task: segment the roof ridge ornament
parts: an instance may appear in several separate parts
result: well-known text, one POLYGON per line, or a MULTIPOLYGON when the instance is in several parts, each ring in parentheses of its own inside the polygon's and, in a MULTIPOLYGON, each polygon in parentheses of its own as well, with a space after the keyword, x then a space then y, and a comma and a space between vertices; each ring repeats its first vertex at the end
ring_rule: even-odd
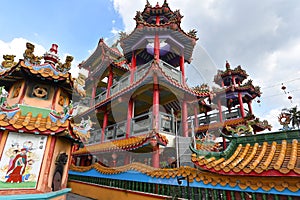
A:
POLYGON ((2 67, 6 68, 10 68, 16 65, 17 63, 18 62, 14 62, 14 58, 17 56, 13 55, 3 55, 3 57, 4 61, 1 63, 2 67))
POLYGON ((24 59, 29 62, 33 64, 40 64, 40 59, 41 61, 42 57, 36 56, 33 54, 35 46, 32 43, 28 42, 26 44, 26 49, 24 53, 23 54, 24 59))
POLYGON ((58 45, 56 44, 52 44, 52 45, 49 51, 47 51, 44 55, 44 59, 45 63, 53 64, 55 66, 58 62, 59 64, 59 60, 60 60, 57 54, 58 52, 58 45))

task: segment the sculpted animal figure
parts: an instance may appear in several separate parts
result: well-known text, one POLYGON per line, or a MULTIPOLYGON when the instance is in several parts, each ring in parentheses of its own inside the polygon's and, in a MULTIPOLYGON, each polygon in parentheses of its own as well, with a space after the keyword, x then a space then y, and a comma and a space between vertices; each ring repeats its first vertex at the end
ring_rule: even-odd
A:
POLYGON ((56 69, 62 72, 65 72, 70 70, 71 68, 71 62, 72 62, 74 58, 71 56, 67 56, 64 64, 61 64, 56 67, 56 69))
POLYGON ((2 65, 2 66, 6 68, 9 68, 17 64, 18 63, 14 62, 14 58, 17 56, 14 55, 3 55, 4 62, 3 60, 2 65))
POLYGON ((36 64, 40 64, 40 60, 43 58, 41 57, 36 56, 33 54, 35 46, 32 44, 28 42, 26 44, 26 49, 23 55, 24 59, 30 62, 31 63, 36 64))

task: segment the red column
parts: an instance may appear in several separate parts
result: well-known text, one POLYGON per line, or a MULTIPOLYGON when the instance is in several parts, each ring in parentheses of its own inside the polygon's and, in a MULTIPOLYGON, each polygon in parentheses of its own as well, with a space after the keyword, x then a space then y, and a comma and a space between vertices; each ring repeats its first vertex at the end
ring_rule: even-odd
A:
POLYGON ((221 102, 222 101, 218 100, 218 106, 219 114, 219 118, 220 122, 223 122, 222 111, 221 102))
POLYGON ((159 151, 159 146, 157 143, 157 145, 153 147, 152 158, 152 166, 155 168, 159 168, 160 166, 159 151))
POLYGON ((233 85, 236 85, 235 77, 236 76, 232 75, 232 81, 233 85))
POLYGON ((131 65, 130 72, 130 83, 133 83, 134 81, 134 73, 136 69, 136 56, 134 50, 132 53, 131 65))
POLYGON ((110 95, 110 89, 113 83, 113 72, 111 67, 110 66, 108 78, 107 91, 106 97, 109 97, 110 95))
POLYGON ((155 36, 154 47, 154 59, 157 61, 159 61, 160 55, 160 44, 158 35, 156 32, 155 36))
POLYGON ((184 100, 183 99, 182 106, 182 123, 183 135, 184 137, 188 137, 188 124, 187 120, 188 116, 187 107, 187 102, 184 100))
POLYGON ((246 104, 248 104, 249 113, 252 115, 253 114, 252 107, 252 102, 250 101, 246 104))
POLYGON ((182 84, 185 84, 185 75, 184 60, 184 54, 182 53, 180 57, 180 68, 182 76, 182 84))
MULTIPOLYGON (((55 146, 56 142, 56 137, 54 136, 51 137, 50 148, 49 146, 50 151, 49 151, 48 155, 44 155, 48 157, 47 158, 46 163, 44 163, 46 167, 45 172, 43 178, 44 187, 48 187, 48 180, 50 173, 51 163, 53 159, 55 146)), ((71 156, 70 154, 69 156, 71 156)))
POLYGON ((126 138, 129 138, 131 131, 131 124, 133 113, 133 99, 130 99, 128 103, 127 116, 127 121, 126 134, 126 138))
POLYGON ((194 115, 195 117, 194 124, 195 122, 194 127, 198 127, 199 126, 198 115, 197 105, 195 105, 194 108, 194 115))
MULTIPOLYGON (((154 57, 156 61, 158 61, 160 57, 160 43, 158 33, 155 34, 154 47, 154 57)), ((156 25, 159 25, 160 24, 160 20, 159 16, 156 16, 156 25)))
POLYGON ((239 91, 238 96, 238 97, 240 108, 241 114, 243 118, 245 117, 245 113, 243 104, 242 95, 239 91))
POLYGON ((158 130, 159 128, 159 88, 157 75, 155 74, 153 78, 154 83, 153 86, 153 119, 154 117, 153 122, 153 128, 158 130))
POLYGON ((231 196, 230 191, 227 190, 226 193, 226 198, 227 200, 231 200, 232 199, 231 196))
POLYGON ((28 86, 27 82, 25 81, 23 86, 21 86, 21 92, 20 90, 21 94, 21 95, 18 103, 21 104, 22 104, 25 96, 27 86, 28 86))
POLYGON ((55 88, 55 91, 53 96, 51 109, 54 110, 55 110, 55 106, 57 98, 57 96, 59 88, 55 88))
POLYGON ((85 166, 86 156, 81 156, 80 159, 80 166, 85 166))
POLYGON ((108 112, 106 111, 104 112, 103 123, 102 128, 101 141, 103 144, 105 137, 105 130, 107 126, 108 120, 108 112))
POLYGON ((130 164, 130 153, 126 152, 124 160, 124 165, 130 164))
POLYGON ((93 101, 92 100, 94 100, 96 96, 96 86, 97 85, 93 84, 91 98, 93 99, 90 101, 90 106, 93 106, 93 101))

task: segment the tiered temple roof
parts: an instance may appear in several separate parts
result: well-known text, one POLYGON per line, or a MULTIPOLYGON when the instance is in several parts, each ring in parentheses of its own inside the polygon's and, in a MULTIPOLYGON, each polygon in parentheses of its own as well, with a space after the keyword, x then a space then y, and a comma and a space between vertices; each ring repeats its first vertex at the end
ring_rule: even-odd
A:
POLYGON ((192 161, 202 169, 210 171, 219 174, 240 176, 238 175, 257 176, 299 176, 300 172, 300 160, 297 155, 300 148, 298 141, 298 137, 299 135, 297 131, 291 131, 287 132, 282 132, 263 134, 248 136, 227 138, 231 140, 230 146, 224 152, 207 152, 198 150, 191 146, 191 148, 194 153, 192 156, 192 161))
MULTIPOLYGON (((141 12, 137 11, 135 18, 136 24, 136 28, 128 36, 125 32, 121 34, 120 43, 127 61, 132 57, 132 51, 135 50, 143 49, 145 44, 145 40, 150 40, 154 38, 150 36, 154 36, 156 32, 160 32, 160 39, 166 42, 172 44, 176 44, 172 48, 169 54, 167 54, 164 58, 166 62, 171 62, 176 56, 181 54, 179 47, 184 47, 184 56, 185 60, 189 63, 191 62, 192 55, 195 44, 198 39, 196 36, 196 31, 192 30, 187 33, 180 28, 181 20, 183 16, 181 15, 179 10, 173 11, 170 9, 168 4, 165 0, 162 6, 157 5, 153 7, 148 3, 145 6, 144 10, 141 12), (157 14, 159 17, 159 24, 156 23, 156 18, 157 14), (140 44, 143 47, 139 47, 140 44)), ((141 52, 141 57, 147 61, 150 59, 149 55, 145 52, 141 52)), ((174 66, 179 65, 179 61, 173 62, 174 66)))

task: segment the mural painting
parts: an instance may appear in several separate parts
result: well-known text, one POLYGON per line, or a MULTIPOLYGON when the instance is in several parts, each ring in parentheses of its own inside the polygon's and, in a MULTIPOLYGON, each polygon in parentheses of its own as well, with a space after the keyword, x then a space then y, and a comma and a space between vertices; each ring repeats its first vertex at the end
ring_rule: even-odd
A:
POLYGON ((47 136, 33 135, 26 135, 14 132, 10 132, 7 139, 2 156, 0 160, 0 190, 9 188, 12 189, 31 189, 36 188, 44 153, 47 140, 47 136))

